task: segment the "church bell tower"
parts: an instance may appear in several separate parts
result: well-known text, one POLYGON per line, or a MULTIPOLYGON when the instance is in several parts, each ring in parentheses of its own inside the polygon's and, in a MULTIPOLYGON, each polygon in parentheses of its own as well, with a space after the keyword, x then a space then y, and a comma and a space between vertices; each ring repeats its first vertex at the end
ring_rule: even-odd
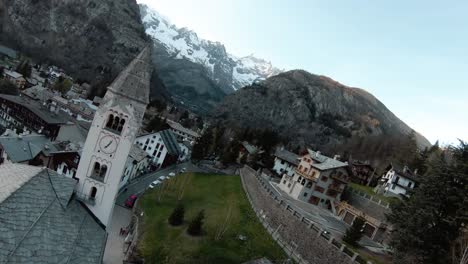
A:
POLYGON ((120 181, 124 171, 127 158, 142 123, 143 116, 149 101, 149 88, 151 72, 150 59, 152 49, 148 46, 121 72, 109 87, 95 115, 86 140, 82 153, 76 176, 79 180, 76 189, 76 194, 86 205, 93 214, 107 227, 110 222, 120 181))

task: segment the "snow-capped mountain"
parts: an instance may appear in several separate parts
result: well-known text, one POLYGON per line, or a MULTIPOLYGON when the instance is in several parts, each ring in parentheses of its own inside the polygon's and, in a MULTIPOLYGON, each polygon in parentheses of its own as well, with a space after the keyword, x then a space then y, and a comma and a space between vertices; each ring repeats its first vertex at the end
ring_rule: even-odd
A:
POLYGON ((258 79, 264 79, 280 73, 282 70, 273 67, 271 63, 262 59, 257 58, 252 55, 244 57, 237 57, 226 52, 224 45, 220 43, 202 39, 198 37, 196 33, 186 28, 178 28, 166 18, 153 9, 145 5, 140 5, 141 18, 147 34, 153 39, 155 45, 164 47, 169 56, 175 59, 185 59, 197 64, 202 65, 210 79, 219 86, 226 93, 230 93, 240 88, 251 84, 258 79))

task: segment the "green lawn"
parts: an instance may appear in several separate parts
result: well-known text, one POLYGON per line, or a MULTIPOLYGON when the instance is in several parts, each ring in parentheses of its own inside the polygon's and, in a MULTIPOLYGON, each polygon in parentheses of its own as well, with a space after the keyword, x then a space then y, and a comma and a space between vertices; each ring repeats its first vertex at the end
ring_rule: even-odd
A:
POLYGON ((362 185, 350 182, 349 184, 348 182, 348 186, 354 189, 365 193, 376 198, 389 203, 395 202, 400 200, 399 199, 395 197, 389 197, 379 194, 376 193, 372 190, 375 188, 371 187, 362 185))
POLYGON ((139 251, 145 259, 146 263, 240 263, 265 256, 271 260, 286 259, 284 251, 280 248, 263 227, 252 210, 243 190, 239 176, 214 175, 210 174, 193 174, 189 173, 178 176, 168 181, 161 196, 161 201, 157 201, 162 189, 155 189, 148 192, 140 199, 139 204, 144 213, 144 234, 139 246, 139 251), (185 205, 185 224, 180 227, 173 227, 168 224, 167 220, 177 202, 177 193, 181 193, 184 185, 186 186, 181 202, 185 205), (192 237, 187 234, 188 221, 198 213, 200 209, 205 209, 205 223, 204 228, 205 234, 201 237, 192 237), (216 235, 222 230, 226 230, 220 239, 216 239, 216 235), (243 235, 247 237, 247 241, 240 241, 237 235, 243 235))

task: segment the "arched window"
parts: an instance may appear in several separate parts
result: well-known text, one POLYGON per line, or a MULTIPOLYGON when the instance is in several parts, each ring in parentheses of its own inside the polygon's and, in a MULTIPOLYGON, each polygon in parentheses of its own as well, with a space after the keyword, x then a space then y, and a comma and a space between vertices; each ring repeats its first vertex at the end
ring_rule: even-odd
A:
POLYGON ((117 130, 120 120, 120 118, 116 116, 114 119, 114 121, 112 125, 112 129, 115 130, 117 130))
POLYGON ((112 128, 112 125, 114 120, 114 116, 111 114, 110 114, 106 124, 106 128, 112 128))
POLYGON ((90 191, 90 196, 89 194, 90 199, 95 199, 96 197, 97 192, 97 188, 96 187, 92 187, 90 191))
POLYGON ((100 174, 101 167, 99 163, 97 162, 94 163, 93 175, 95 176, 99 176, 100 174))
POLYGON ((121 132, 122 131, 125 124, 125 119, 121 119, 117 129, 118 132, 121 132))
POLYGON ((102 165, 101 168, 99 176, 103 178, 105 177, 107 171, 107 167, 106 165, 102 165))

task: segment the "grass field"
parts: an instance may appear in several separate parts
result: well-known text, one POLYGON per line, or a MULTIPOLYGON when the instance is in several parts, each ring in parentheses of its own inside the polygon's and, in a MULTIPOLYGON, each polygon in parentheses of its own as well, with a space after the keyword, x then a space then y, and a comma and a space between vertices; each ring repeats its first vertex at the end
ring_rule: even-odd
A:
POLYGON ((286 259, 284 251, 280 248, 263 227, 252 210, 243 190, 239 176, 214 175, 210 174, 193 174, 189 173, 178 176, 166 182, 166 187, 146 192, 140 200, 139 205, 144 212, 144 234, 139 246, 139 251, 147 263, 240 263, 265 256, 271 260, 286 259), (204 236, 198 237, 191 237, 186 231, 189 220, 197 214, 203 208, 205 212, 204 236), (180 227, 173 227, 168 224, 167 220, 173 209, 178 204, 177 198, 182 192, 185 187, 181 201, 185 207, 185 224, 180 227), (239 234, 247 237, 246 241, 242 241, 238 239, 239 234), (224 230, 225 233, 220 238, 216 236, 224 230))

